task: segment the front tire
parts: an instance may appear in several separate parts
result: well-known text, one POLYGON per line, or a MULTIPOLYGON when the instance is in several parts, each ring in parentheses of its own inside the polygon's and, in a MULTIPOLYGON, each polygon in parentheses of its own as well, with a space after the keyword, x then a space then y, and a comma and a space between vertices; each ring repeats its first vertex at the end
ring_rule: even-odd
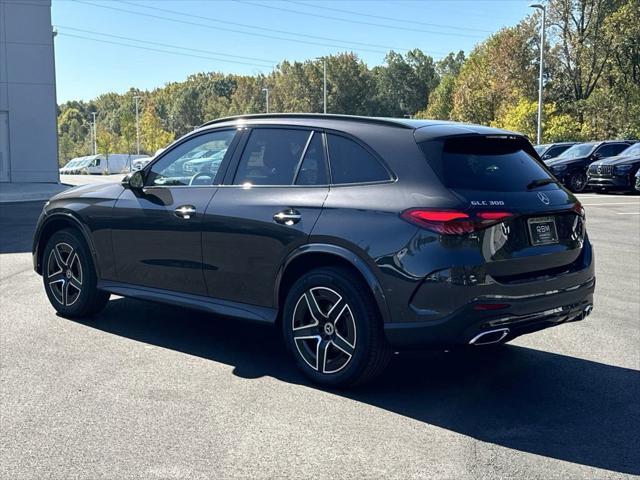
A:
POLYGON ((571 174, 570 175, 568 181, 568 187, 572 192, 579 193, 585 190, 587 185, 587 178, 585 174, 581 172, 576 172, 571 174))
POLYGON ((101 291, 96 288, 97 278, 91 255, 82 235, 75 229, 63 229, 53 234, 47 243, 43 255, 43 278, 45 291, 50 302, 57 312, 64 317, 75 318, 90 316, 102 310, 109 300, 109 293, 101 291))
POLYGON ((282 319, 283 335, 289 349, 303 373, 314 382, 325 386, 344 387, 366 383, 382 372, 391 358, 391 351, 385 338, 379 313, 367 285, 349 270, 337 267, 325 267, 310 271, 297 280, 287 294, 282 319))

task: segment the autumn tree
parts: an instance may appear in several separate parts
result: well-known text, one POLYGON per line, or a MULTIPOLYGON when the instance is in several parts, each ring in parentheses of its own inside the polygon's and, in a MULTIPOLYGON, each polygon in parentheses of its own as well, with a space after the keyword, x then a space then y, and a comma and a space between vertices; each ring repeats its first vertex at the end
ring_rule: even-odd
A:
POLYGON ((149 104, 144 110, 140 120, 140 131, 141 143, 145 151, 152 155, 160 148, 164 148, 173 141, 176 136, 172 133, 164 130, 160 119, 156 114, 154 104, 149 104))

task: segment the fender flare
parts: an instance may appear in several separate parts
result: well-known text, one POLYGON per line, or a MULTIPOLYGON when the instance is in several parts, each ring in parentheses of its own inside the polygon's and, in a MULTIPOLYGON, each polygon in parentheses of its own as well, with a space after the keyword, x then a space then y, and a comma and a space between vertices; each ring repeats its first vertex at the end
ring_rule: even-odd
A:
POLYGON ((380 282, 373 270, 364 259, 352 251, 339 245, 323 243, 310 243, 299 247, 291 252, 286 258, 278 272, 275 284, 274 299, 274 305, 279 306, 280 287, 285 273, 291 262, 305 255, 319 253, 332 255, 346 261, 352 266, 361 274, 371 291, 373 295, 381 315, 383 323, 387 323, 391 321, 391 317, 388 305, 380 282))
POLYGON ((63 220, 73 224, 81 233, 91 253, 97 278, 101 278, 100 271, 100 265, 98 261, 97 254, 91 236, 86 227, 73 213, 66 211, 55 211, 47 214, 39 225, 34 235, 33 250, 33 258, 34 268, 37 273, 42 274, 41 256, 43 247, 41 236, 46 227, 53 221, 59 220, 63 220))

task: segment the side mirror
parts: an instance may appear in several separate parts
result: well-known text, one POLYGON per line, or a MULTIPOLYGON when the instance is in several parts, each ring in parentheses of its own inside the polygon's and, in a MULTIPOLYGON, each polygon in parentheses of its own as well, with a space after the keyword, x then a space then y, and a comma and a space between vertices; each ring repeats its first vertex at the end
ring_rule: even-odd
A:
POLYGON ((593 158, 594 160, 598 160, 602 158, 604 158, 602 154, 603 153, 599 153, 597 152, 593 154, 593 158))
POLYGON ((141 190, 144 186, 144 177, 141 171, 136 171, 124 177, 121 183, 124 188, 128 188, 132 190, 141 190))

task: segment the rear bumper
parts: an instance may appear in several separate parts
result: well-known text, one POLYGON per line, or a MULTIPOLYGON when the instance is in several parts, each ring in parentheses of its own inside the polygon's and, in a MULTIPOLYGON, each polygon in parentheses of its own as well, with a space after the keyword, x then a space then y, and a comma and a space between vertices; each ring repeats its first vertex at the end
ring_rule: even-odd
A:
POLYGON ((506 334, 500 341, 508 341, 518 336, 565 323, 581 320, 589 314, 593 305, 593 294, 595 286, 595 277, 585 283, 564 291, 544 294, 527 299, 517 299, 501 298, 500 301, 511 304, 508 309, 489 312, 477 312, 471 304, 443 320, 436 322, 385 323, 385 333, 389 342, 395 349, 410 349, 430 347, 443 347, 467 344, 484 332, 506 329, 506 334))
POLYGON ((563 271, 549 270, 543 275, 533 278, 500 278, 500 282, 486 274, 479 273, 479 269, 470 269, 444 270, 428 276, 416 291, 409 305, 415 321, 386 323, 384 327, 386 336, 390 344, 397 350, 461 345, 470 343, 475 337, 487 331, 508 329, 502 341, 508 341, 520 335, 565 323, 581 320, 589 314, 592 308, 596 280, 592 247, 587 240, 580 256, 563 271))

